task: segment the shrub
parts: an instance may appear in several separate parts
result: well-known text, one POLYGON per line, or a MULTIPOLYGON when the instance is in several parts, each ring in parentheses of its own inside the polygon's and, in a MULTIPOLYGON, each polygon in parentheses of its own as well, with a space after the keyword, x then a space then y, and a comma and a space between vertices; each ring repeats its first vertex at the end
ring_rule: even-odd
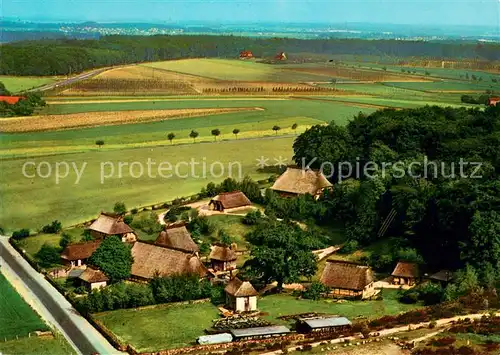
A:
POLYGON ((41 248, 35 255, 35 257, 39 263, 41 267, 50 267, 59 263, 60 259, 60 252, 59 248, 50 245, 46 243, 44 244, 43 244, 41 248))
POLYGON ((340 253, 345 254, 350 254, 357 250, 359 248, 359 244, 358 241, 351 239, 350 241, 349 239, 339 251, 340 253))
POLYGON ((42 232, 45 233, 55 234, 60 232, 62 229, 62 224, 58 220, 54 220, 49 224, 42 227, 42 232))
POLYGON ((132 215, 126 215, 128 216, 124 216, 123 220, 125 224, 126 223, 128 225, 129 225, 133 222, 134 218, 132 215))
POLYGON ((132 214, 137 214, 138 213, 138 209, 137 208, 133 208, 131 211, 132 214))
POLYGON ((15 231, 13 232, 12 237, 13 239, 18 240, 20 240, 29 237, 30 233, 30 230, 28 229, 20 229, 22 230, 15 231))
POLYGON ((116 202, 113 208, 113 210, 116 214, 120 215, 124 215, 127 211, 125 204, 122 202, 116 202))
POLYGON ((255 225, 259 223, 262 219, 263 217, 261 212, 259 211, 261 210, 254 210, 256 211, 251 211, 246 214, 242 221, 243 224, 248 225, 255 225))
POLYGON ((328 288, 320 282, 314 281, 302 294, 303 297, 307 299, 318 300, 323 296, 321 295, 327 292, 328 292, 328 288))
POLYGON ((133 228, 139 229, 146 233, 150 235, 160 232, 163 228, 161 224, 159 223, 157 215, 153 212, 149 212, 138 216, 135 216, 131 224, 133 228))
POLYGON ((63 233, 59 242, 60 247, 64 249, 66 246, 72 243, 72 236, 66 233, 63 233))

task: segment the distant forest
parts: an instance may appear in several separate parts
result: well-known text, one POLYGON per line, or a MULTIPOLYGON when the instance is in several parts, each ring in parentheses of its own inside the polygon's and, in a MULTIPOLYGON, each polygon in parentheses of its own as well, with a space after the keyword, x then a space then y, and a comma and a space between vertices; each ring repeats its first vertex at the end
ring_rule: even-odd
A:
POLYGON ((416 57, 434 59, 462 59, 487 61, 500 60, 500 45, 491 43, 475 43, 454 41, 440 42, 345 39, 328 39, 306 40, 286 38, 274 38, 270 39, 229 36, 212 36, 208 35, 192 36, 187 35, 179 36, 160 35, 162 36, 106 36, 96 40, 75 40, 63 39, 32 41, 25 41, 7 44, 0 47, 0 75, 64 75, 81 72, 85 70, 107 66, 184 58, 211 57, 236 58, 241 50, 250 50, 258 57, 274 56, 277 52, 326 54, 335 55, 341 54, 385 56, 401 58, 416 57))

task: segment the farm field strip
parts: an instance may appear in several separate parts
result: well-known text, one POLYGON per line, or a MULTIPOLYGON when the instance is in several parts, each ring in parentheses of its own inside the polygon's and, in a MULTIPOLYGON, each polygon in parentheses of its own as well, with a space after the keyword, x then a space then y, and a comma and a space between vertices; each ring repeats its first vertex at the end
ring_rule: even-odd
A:
MULTIPOLYGON (((189 137, 189 131, 174 131, 176 138, 171 142, 163 135, 163 139, 159 140, 151 140, 152 138, 145 135, 133 138, 139 140, 143 139, 145 141, 129 142, 117 142, 117 138, 108 140, 107 137, 103 137, 105 142, 116 142, 116 143, 106 143, 103 148, 98 148, 93 140, 88 140, 87 144, 78 143, 68 141, 64 142, 43 142, 50 144, 42 147, 39 142, 34 142, 28 147, 24 144, 18 144, 6 149, 0 149, 0 159, 7 159, 54 155, 69 153, 76 153, 105 150, 108 151, 133 148, 158 147, 166 146, 187 145, 193 145, 193 139, 189 137)), ((277 135, 271 131, 271 126, 265 130, 251 130, 251 125, 240 125, 242 131, 236 136, 231 132, 232 126, 221 126, 221 134, 216 141, 248 140, 269 139, 289 137, 302 133, 307 129, 316 124, 325 124, 325 122, 301 118, 293 118, 285 121, 281 120, 276 122, 280 124, 287 123, 287 128, 281 129, 277 135), (298 122, 301 126, 296 130, 292 130, 291 125, 298 122)), ((202 143, 211 143, 215 141, 208 128, 203 130, 198 130, 200 135, 196 140, 195 144, 202 143)))
POLYGON ((146 97, 140 98, 122 98, 118 97, 112 98, 104 98, 100 99, 99 97, 85 98, 72 100, 67 98, 60 100, 54 97, 50 98, 45 102, 50 105, 65 105, 78 103, 78 104, 111 103, 122 103, 145 102, 149 102, 176 101, 174 102, 182 101, 186 102, 193 101, 258 101, 262 100, 271 101, 282 101, 289 100, 289 97, 282 97, 270 96, 264 97, 260 96, 256 97, 214 97, 207 96, 203 97, 194 97, 190 98, 182 97, 172 97, 150 98, 146 97))
POLYGON ((0 76, 0 81, 5 85, 6 89, 13 93, 21 92, 22 90, 27 90, 38 87, 55 82, 59 79, 55 78, 45 77, 35 77, 13 76, 0 76))
POLYGON ((76 128, 136 123, 149 121, 150 122, 159 121, 167 119, 179 119, 188 117, 205 116, 215 114, 219 114, 259 110, 263 110, 262 108, 254 107, 247 107, 243 108, 227 108, 193 109, 159 110, 109 112, 97 112, 81 113, 62 115, 47 115, 7 118, 0 120, 0 130, 3 132, 26 132, 43 131, 76 128))
POLYGON ((49 329, 41 319, 21 297, 3 275, 0 272, 0 339, 15 339, 16 336, 23 337, 28 336, 29 333, 38 330, 42 330, 44 331, 49 329))

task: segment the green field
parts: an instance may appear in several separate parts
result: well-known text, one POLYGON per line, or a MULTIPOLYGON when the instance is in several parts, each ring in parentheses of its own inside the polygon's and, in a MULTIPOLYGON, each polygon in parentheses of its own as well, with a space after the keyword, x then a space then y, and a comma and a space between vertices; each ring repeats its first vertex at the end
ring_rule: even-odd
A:
POLYGON ((385 86, 393 87, 412 90, 436 92, 442 91, 443 92, 477 92, 482 93, 486 90, 500 90, 500 84, 496 83, 488 82, 474 82, 452 81, 443 81, 441 82, 400 82, 384 83, 385 86))
POLYGON ((232 132, 237 127, 240 131, 238 138, 251 138, 275 135, 271 128, 275 125, 281 126, 280 134, 292 134, 299 133, 312 125, 325 123, 334 120, 339 124, 344 125, 355 115, 360 112, 371 113, 374 109, 366 108, 329 101, 297 100, 270 100, 260 99, 243 101, 209 100, 160 101, 154 102, 73 104, 53 105, 48 109, 50 113, 76 113, 90 111, 108 111, 195 108, 236 107, 259 107, 263 110, 170 120, 148 123, 118 125, 101 127, 44 132, 0 134, 0 156, 6 157, 51 154, 68 152, 98 150, 95 141, 102 138, 106 144, 101 150, 119 149, 126 147, 170 145, 166 135, 172 131, 176 136, 174 143, 192 143, 189 133, 194 129, 199 133, 198 141, 214 141, 210 131, 215 128, 222 130, 219 139, 236 139, 232 132), (297 132, 290 130, 294 122, 299 125, 297 132))
MULTIPOLYGON (((36 158, 13 159, 0 161, 0 183, 2 187, 2 203, 0 207, 0 226, 7 230, 28 227, 35 230, 57 218, 66 226, 95 218, 101 210, 110 210, 116 201, 124 201, 129 208, 144 205, 149 205, 171 200, 177 197, 188 196, 197 192, 210 181, 221 181, 228 176, 230 166, 234 177, 238 177, 240 169, 242 175, 248 174, 257 179, 267 178, 270 174, 257 171, 256 160, 259 156, 269 157, 272 163, 274 158, 281 156, 291 159, 293 138, 271 138, 267 139, 249 140, 237 140, 213 143, 201 143, 184 145, 109 151, 103 150, 93 152, 73 154, 65 154, 36 158), (86 167, 80 181, 76 184, 76 175, 74 171, 57 184, 54 178, 25 178, 22 173, 22 166, 27 161, 40 162, 45 161, 54 168, 56 162, 74 162, 79 170, 86 161, 86 167), (173 168, 180 162, 188 162, 195 158, 196 167, 194 176, 188 166, 179 166, 179 177, 162 178, 154 168, 161 162, 169 162, 173 168), (140 172, 138 167, 132 169, 132 178, 128 166, 122 167, 122 178, 119 177, 119 162, 124 162, 141 164, 144 170, 142 176, 138 177, 140 172), (101 164, 102 162, 104 175, 111 173, 111 166, 114 166, 114 176, 101 182, 101 164), (156 163, 149 177, 147 167, 147 158, 156 163), (206 162, 206 176, 203 177, 203 162, 206 162), (225 174, 221 175, 221 165, 215 162, 223 164, 225 174), (212 164, 214 174, 209 173, 212 164)), ((173 170, 163 175, 173 174, 173 170)), ((28 171, 30 176, 34 171, 28 171)))
POLYGON ((73 355, 77 353, 74 350, 66 341, 62 336, 59 335, 54 338, 37 338, 39 337, 24 338, 17 340, 13 340, 5 342, 0 341, 0 352, 6 355, 73 355))
POLYGON ((177 60, 144 64, 145 66, 167 70, 182 73, 200 76, 213 79, 232 81, 282 82, 319 81, 323 81, 328 77, 326 76, 291 71, 286 71, 277 66, 273 65, 258 63, 254 61, 219 59, 186 59, 184 60, 177 60))
POLYGON ((0 80, 10 92, 15 93, 26 90, 34 88, 55 82, 57 80, 53 78, 39 77, 27 77, 5 76, 0 76, 0 80))
POLYGON ((418 75, 433 79, 439 78, 450 79, 465 79, 465 75, 469 73, 469 76, 475 75, 483 78, 483 82, 491 81, 491 78, 495 78, 500 79, 500 74, 490 73, 485 71, 464 69, 440 68, 432 68, 416 67, 371 63, 365 63, 361 64, 356 62, 346 62, 344 63, 358 67, 358 65, 362 68, 370 68, 376 70, 383 70, 384 66, 390 72, 401 73, 401 69, 413 71, 417 72, 413 75, 418 75), (429 72, 429 77, 424 73, 429 72))
POLYGON ((258 300, 258 306, 261 311, 269 314, 265 318, 272 322, 277 322, 287 324, 287 321, 277 320, 279 316, 292 315, 311 312, 326 313, 326 314, 344 316, 352 320, 358 318, 376 318, 385 315, 396 314, 420 307, 422 305, 409 305, 400 303, 397 299, 398 290, 382 290, 383 300, 377 301, 346 301, 342 303, 337 303, 333 300, 323 300, 317 301, 302 299, 298 299, 290 295, 281 294, 266 296, 258 300))
MULTIPOLYGON (((28 336, 32 332, 39 330, 45 331, 49 329, 40 318, 21 297, 0 272, 0 339, 10 339, 15 339, 17 335, 19 338, 28 336)), ((0 340, 0 350, 2 344, 0 340)))
POLYGON ((164 349, 168 349, 188 346, 194 344, 198 336, 205 335, 204 330, 210 328, 213 320, 218 318, 218 309, 210 303, 201 303, 199 304, 152 308, 140 310, 130 309, 107 312, 95 315, 96 318, 112 331, 125 343, 130 343, 138 350, 142 352, 150 352, 164 349))

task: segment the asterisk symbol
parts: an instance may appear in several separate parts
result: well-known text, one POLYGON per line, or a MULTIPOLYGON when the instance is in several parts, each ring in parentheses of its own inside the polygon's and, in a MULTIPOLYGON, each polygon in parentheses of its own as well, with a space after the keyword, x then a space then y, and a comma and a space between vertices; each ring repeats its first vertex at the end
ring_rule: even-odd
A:
POLYGON ((286 166, 287 159, 282 157, 282 156, 277 157, 279 158, 274 158, 275 163, 274 166, 283 167, 281 166, 286 166))
POLYGON ((263 156, 260 156, 262 157, 256 159, 257 161, 257 167, 259 167, 261 169, 269 165, 268 162, 269 159, 263 156))

